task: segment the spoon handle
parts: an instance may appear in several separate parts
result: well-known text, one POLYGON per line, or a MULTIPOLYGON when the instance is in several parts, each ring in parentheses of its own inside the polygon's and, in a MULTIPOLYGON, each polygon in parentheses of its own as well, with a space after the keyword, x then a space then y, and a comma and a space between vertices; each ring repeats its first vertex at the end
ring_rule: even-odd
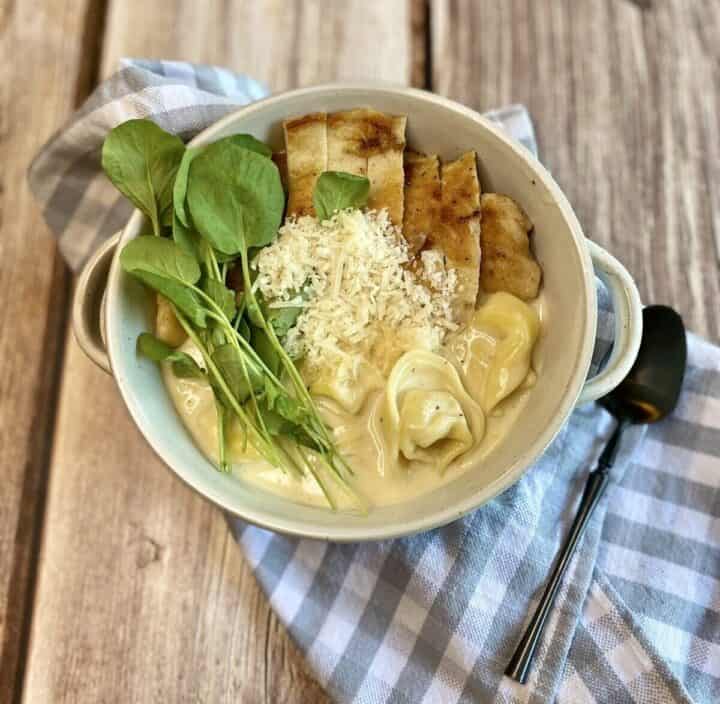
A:
POLYGON ((576 548, 591 517, 594 509, 606 488, 609 478, 609 470, 613 465, 619 446, 619 441, 623 431, 628 424, 624 421, 619 421, 599 458, 597 468, 589 474, 579 508, 557 562, 554 567, 536 610, 505 671, 506 675, 522 684, 526 683, 536 648, 540 640, 545 623, 562 580, 576 548))

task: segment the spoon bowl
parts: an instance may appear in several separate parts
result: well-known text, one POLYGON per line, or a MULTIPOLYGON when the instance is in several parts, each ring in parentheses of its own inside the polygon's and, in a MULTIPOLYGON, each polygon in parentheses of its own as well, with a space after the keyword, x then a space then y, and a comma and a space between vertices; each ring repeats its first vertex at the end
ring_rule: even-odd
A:
POLYGON ((617 387, 597 402, 619 419, 624 418, 633 423, 654 423, 667 416, 675 408, 682 386, 687 357, 685 330, 681 316, 671 308, 661 305, 652 305, 643 309, 643 333, 637 358, 629 373, 617 387))

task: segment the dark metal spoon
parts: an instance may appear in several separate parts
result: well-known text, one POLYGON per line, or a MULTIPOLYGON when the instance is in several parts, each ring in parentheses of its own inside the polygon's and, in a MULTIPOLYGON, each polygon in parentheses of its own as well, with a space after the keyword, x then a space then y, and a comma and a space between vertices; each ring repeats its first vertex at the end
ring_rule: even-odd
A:
POLYGON ((523 684, 527 679, 535 650, 543 631, 544 625, 565 572, 593 512, 609 481, 609 471, 615 461, 623 432, 629 425, 657 422, 673 411, 679 397, 686 365, 687 356, 685 330, 681 317, 670 307, 654 305, 643 309, 643 334, 637 360, 629 373, 617 388, 598 402, 617 419, 617 424, 598 461, 597 468, 590 473, 576 517, 536 610, 505 671, 507 676, 523 684))

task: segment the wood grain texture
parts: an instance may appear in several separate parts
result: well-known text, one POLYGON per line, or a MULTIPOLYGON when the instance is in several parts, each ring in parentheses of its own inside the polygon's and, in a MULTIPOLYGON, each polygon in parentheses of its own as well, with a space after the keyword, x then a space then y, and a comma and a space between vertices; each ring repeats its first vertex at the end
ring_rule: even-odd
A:
POLYGON ((701 0, 661 0, 641 3, 622 0, 515 0, 508 2, 437 0, 431 6, 433 90, 481 110, 517 101, 527 105, 534 119, 542 158, 572 202, 586 233, 623 261, 638 282, 643 300, 676 306, 691 329, 717 341, 720 335, 720 3, 701 0))
MULTIPOLYGON (((183 485, 154 457, 127 416, 113 381, 86 361, 72 339, 68 341, 56 430, 45 530, 24 697, 26 702, 318 702, 327 701, 259 589, 220 513, 183 485)), ((116 1, 108 9, 101 74, 108 75, 120 56, 181 57, 186 60, 220 63, 263 79, 275 89, 333 79, 376 78, 405 83, 410 75, 409 16, 405 3, 251 1, 199 3, 180 0, 157 3, 116 1)))
POLYGON ((84 34, 94 15, 86 0, 45 2, 0 3, 0 232, 0 449, 0 682, 0 701, 18 696, 34 586, 35 563, 43 510, 58 377, 60 371, 70 279, 27 187, 26 174, 30 157, 52 133, 88 87, 88 75, 83 69, 83 58, 89 50, 84 34))
POLYGON ((174 0, 161 3, 149 10, 141 0, 126 2, 115 0, 110 3, 102 73, 107 75, 121 56, 178 59, 220 64, 262 80, 274 91, 329 81, 369 79, 405 83, 410 79, 410 9, 404 0, 389 2, 358 0, 341 0, 330 3, 319 0, 243 0, 200 2, 174 0))

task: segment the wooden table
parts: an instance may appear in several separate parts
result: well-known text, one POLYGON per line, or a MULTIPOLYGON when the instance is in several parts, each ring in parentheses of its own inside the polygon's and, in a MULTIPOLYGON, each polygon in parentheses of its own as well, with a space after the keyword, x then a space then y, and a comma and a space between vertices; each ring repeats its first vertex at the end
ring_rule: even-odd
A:
POLYGON ((127 415, 111 379, 87 362, 67 331, 72 280, 28 192, 24 176, 30 156, 123 56, 178 58, 222 64, 263 79, 275 90, 329 80, 371 78, 423 86, 481 110, 513 101, 526 103, 536 120, 541 155, 574 204, 586 232, 624 261, 638 282, 645 301, 670 303, 681 311, 690 328, 717 341, 720 334, 720 3, 701 0, 473 0, 442 1, 212 0, 27 0, 0 4, 0 164, 0 467, 0 702, 318 702, 326 700, 264 598, 218 512, 166 472, 146 446, 127 415))

